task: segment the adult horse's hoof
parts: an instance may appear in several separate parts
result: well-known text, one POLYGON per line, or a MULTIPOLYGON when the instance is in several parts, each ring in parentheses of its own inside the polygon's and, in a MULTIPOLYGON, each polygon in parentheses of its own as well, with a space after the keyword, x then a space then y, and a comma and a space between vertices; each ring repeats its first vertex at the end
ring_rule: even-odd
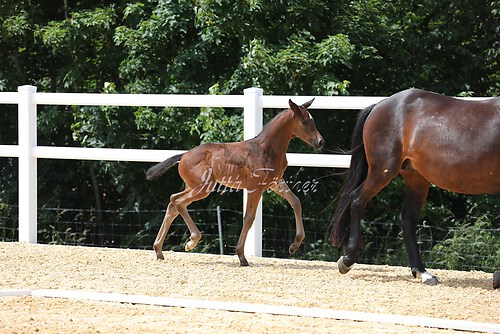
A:
POLYGON ((427 272, 422 273, 421 275, 422 283, 426 285, 432 286, 437 285, 440 283, 436 276, 433 275, 426 271, 427 272))
POLYGON ((440 283, 438 279, 435 277, 431 277, 433 278, 428 279, 422 283, 426 284, 425 285, 431 286, 438 285, 440 283))
POLYGON ((493 275, 493 288, 496 289, 500 288, 500 270, 497 270, 493 275))
POLYGON ((349 272, 352 267, 352 265, 350 266, 346 266, 344 263, 344 256, 343 256, 339 258, 338 263, 337 261, 339 271, 341 274, 345 274, 349 272))

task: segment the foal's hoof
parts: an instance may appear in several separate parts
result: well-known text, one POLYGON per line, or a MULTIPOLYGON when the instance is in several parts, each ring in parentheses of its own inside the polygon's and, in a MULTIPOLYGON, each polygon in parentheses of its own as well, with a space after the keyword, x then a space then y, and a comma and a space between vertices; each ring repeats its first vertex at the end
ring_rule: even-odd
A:
POLYGON ((185 245, 185 251, 190 251, 194 249, 197 245, 201 238, 201 234, 191 233, 189 240, 185 245))
POLYGON ((161 247, 157 246, 154 245, 153 248, 154 252, 155 251, 157 258, 157 260, 164 260, 164 258, 161 247))
POLYGON ((185 247, 185 251, 189 252, 190 251, 195 248, 196 245, 197 244, 192 241, 190 241, 186 243, 185 247))
POLYGON ((289 253, 292 254, 296 252, 300 246, 301 245, 297 245, 294 243, 292 243, 289 248, 289 253))
POLYGON ((249 266, 249 264, 247 260, 245 258, 244 260, 240 260, 240 266, 245 267, 249 266))
POLYGON ((338 263, 337 261, 339 271, 341 274, 345 274, 349 272, 352 267, 352 265, 350 266, 346 266, 344 263, 344 256, 343 256, 339 258, 338 263))

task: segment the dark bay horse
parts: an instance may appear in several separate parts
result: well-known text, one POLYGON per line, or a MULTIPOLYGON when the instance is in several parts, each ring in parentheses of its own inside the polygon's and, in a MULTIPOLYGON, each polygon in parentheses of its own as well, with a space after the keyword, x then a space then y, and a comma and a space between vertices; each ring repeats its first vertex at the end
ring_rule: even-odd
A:
POLYGON ((318 131, 313 118, 307 109, 312 103, 314 99, 299 106, 289 100, 290 108, 279 114, 267 124, 260 134, 252 139, 240 142, 226 143, 207 143, 194 148, 183 154, 174 156, 150 168, 145 175, 149 181, 160 176, 177 163, 179 174, 185 183, 185 190, 171 196, 164 219, 153 246, 158 259, 163 259, 162 247, 170 226, 179 213, 191 232, 190 239, 185 246, 186 251, 192 250, 200 240, 201 234, 187 211, 187 206, 206 197, 215 190, 217 184, 234 189, 248 189, 246 213, 243 222, 243 227, 236 246, 236 250, 241 266, 249 266, 244 254, 244 246, 247 234, 253 223, 258 203, 264 190, 270 189, 287 200, 294 211, 296 223, 296 238, 289 248, 291 254, 297 250, 305 236, 302 219, 302 211, 300 201, 291 191, 282 178, 287 165, 286 152, 292 138, 297 137, 318 150, 324 146, 324 139, 318 131))
POLYGON ((416 235, 418 214, 424 204, 431 183, 445 190, 465 194, 500 194, 500 97, 478 101, 466 101, 416 89, 410 89, 398 93, 360 112, 352 139, 351 162, 344 185, 337 198, 337 205, 333 216, 330 240, 337 247, 346 246, 347 254, 338 260, 339 271, 345 275, 357 260, 360 244, 360 222, 366 203, 399 174, 403 177, 406 187, 406 194, 400 219, 405 244, 413 277, 420 276, 422 282, 431 285, 439 283, 437 278, 425 270, 417 244, 416 235))

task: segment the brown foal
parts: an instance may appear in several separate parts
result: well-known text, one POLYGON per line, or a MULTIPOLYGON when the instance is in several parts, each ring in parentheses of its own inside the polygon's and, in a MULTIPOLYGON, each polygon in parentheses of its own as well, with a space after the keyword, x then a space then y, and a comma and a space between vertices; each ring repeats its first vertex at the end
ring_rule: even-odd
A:
POLYGON ((297 137, 316 149, 322 148, 324 144, 323 138, 317 129, 313 118, 307 109, 312 103, 314 99, 299 106, 289 100, 290 108, 279 114, 267 124, 260 134, 252 139, 240 142, 224 143, 207 143, 194 148, 183 154, 174 156, 150 168, 145 175, 149 181, 160 176, 177 163, 179 174, 185 183, 185 190, 171 196, 164 219, 153 246, 158 259, 163 259, 162 247, 170 226, 175 218, 180 214, 188 227, 191 235, 185 246, 186 251, 192 250, 201 238, 201 233, 186 209, 190 204, 206 197, 215 190, 217 184, 234 189, 247 189, 248 193, 247 205, 242 228, 236 247, 241 266, 249 266, 244 254, 244 246, 247 234, 253 223, 257 206, 263 192, 269 188, 287 200, 294 210, 296 225, 295 240, 288 249, 292 253, 298 249, 305 235, 301 215, 302 211, 300 202, 283 180, 283 175, 287 165, 286 152, 291 139, 297 137))

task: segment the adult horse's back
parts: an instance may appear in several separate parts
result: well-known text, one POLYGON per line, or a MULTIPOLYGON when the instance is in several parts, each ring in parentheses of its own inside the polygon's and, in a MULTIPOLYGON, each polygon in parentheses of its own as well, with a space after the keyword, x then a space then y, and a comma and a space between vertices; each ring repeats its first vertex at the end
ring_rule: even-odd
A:
POLYGON ((430 284, 438 283, 437 279, 425 270, 417 244, 416 233, 418 214, 426 199, 430 183, 447 190, 465 194, 500 194, 500 97, 478 101, 466 101, 416 89, 411 89, 397 93, 375 105, 369 107, 360 113, 352 139, 351 162, 346 181, 338 197, 330 239, 336 247, 347 246, 347 255, 340 258, 338 262, 340 272, 346 274, 356 261, 359 253, 360 223, 365 205, 395 177, 399 174, 404 178, 407 191, 401 215, 401 226, 410 264, 414 277, 421 276, 423 282, 430 284))

